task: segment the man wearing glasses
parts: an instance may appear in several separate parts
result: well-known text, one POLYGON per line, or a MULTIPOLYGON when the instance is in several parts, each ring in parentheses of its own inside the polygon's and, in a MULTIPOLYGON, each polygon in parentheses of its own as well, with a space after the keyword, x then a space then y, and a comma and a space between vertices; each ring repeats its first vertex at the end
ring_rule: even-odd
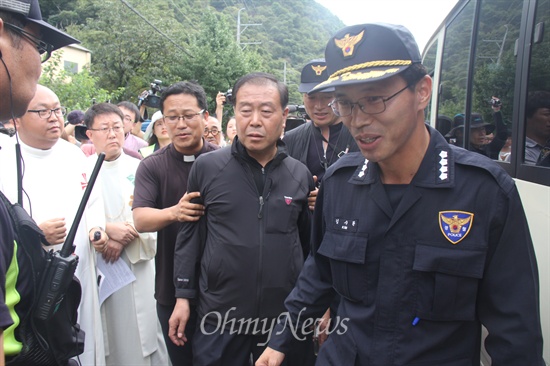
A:
MULTIPOLYGON (((480 365, 481 325, 485 326, 490 334, 484 341, 494 365, 543 365, 539 306, 537 265, 527 223, 517 189, 509 175, 494 162, 479 154, 450 145, 438 131, 426 125, 424 112, 432 92, 432 80, 421 63, 420 53, 412 35, 405 27, 379 23, 350 26, 338 31, 328 42, 325 53, 329 78, 311 91, 335 87, 335 99, 331 105, 355 138, 361 153, 347 154, 326 173, 317 199, 312 234, 312 255, 308 258, 295 287, 285 304, 294 322, 322 314, 336 292, 342 298, 336 314, 346 320, 345 327, 336 327, 320 350, 316 365, 480 365)), ((281 325, 274 332, 269 347, 256 366, 280 365, 293 335, 281 325)))
MULTIPOLYGON (((136 278, 133 282, 119 289, 105 300, 101 306, 101 312, 104 322, 105 345, 108 350, 106 357, 106 365, 168 365, 168 356, 164 339, 161 334, 159 322, 156 315, 155 301, 152 295, 154 284, 153 280, 155 269, 153 260, 156 250, 156 233, 137 233, 133 225, 131 203, 134 192, 135 174, 140 161, 123 153, 124 135, 123 112, 117 106, 107 103, 98 103, 89 108, 83 118, 87 128, 87 135, 94 145, 97 153, 105 153, 105 160, 102 166, 98 182, 101 188, 105 211, 106 229, 109 239, 105 246, 95 246, 97 252, 102 254, 97 259, 98 267, 102 268, 109 262, 119 268, 124 267, 130 270, 136 278)), ((98 155, 93 155, 87 159, 90 167, 94 166, 98 155)))
POLYGON ((205 139, 209 142, 218 146, 223 147, 225 146, 225 141, 222 130, 220 121, 216 118, 212 116, 209 116, 205 126, 204 135, 205 139))
MULTIPOLYGON (((171 361, 173 365, 193 365, 192 360, 191 346, 177 347, 168 338, 168 322, 176 301, 173 279, 174 257, 174 249, 176 237, 182 221, 196 221, 204 212, 204 206, 190 202, 199 196, 199 192, 187 192, 187 182, 189 173, 194 161, 199 155, 219 148, 203 139, 205 121, 208 116, 205 90, 199 85, 191 82, 178 82, 165 89, 160 100, 160 109, 172 143, 142 160, 136 173, 133 207, 134 225, 138 232, 158 232, 157 243, 155 286, 155 297, 157 301, 157 310, 171 361)), ((188 338, 192 339, 193 329, 189 328, 188 338)))

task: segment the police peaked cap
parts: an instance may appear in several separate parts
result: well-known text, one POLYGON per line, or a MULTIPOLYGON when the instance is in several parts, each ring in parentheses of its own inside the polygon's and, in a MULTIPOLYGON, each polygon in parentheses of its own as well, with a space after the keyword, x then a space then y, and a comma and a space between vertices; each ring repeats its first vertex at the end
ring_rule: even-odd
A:
MULTIPOLYGON (((303 68, 301 72, 301 76, 300 83, 298 90, 302 93, 306 93, 310 92, 313 88, 322 82, 328 80, 327 66, 324 58, 312 60, 306 64, 303 68)), ((322 91, 324 92, 331 92, 335 90, 332 88, 328 89, 322 91)))
POLYGON ((314 88, 310 92, 315 92, 332 87, 379 81, 401 73, 413 64, 422 62, 417 44, 409 30, 402 26, 382 23, 373 23, 349 26, 338 31, 329 41, 325 50, 325 58, 327 63, 328 79, 314 88))

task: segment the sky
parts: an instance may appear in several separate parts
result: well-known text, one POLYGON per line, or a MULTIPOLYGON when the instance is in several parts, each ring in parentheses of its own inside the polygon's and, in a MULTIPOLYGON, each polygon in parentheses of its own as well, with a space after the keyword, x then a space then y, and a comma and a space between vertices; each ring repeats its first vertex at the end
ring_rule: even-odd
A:
POLYGON ((345 25, 350 25, 374 22, 383 22, 403 25, 409 29, 415 38, 419 46, 421 52, 431 36, 457 2, 459 0, 316 0, 316 2, 322 5, 343 21, 345 25))

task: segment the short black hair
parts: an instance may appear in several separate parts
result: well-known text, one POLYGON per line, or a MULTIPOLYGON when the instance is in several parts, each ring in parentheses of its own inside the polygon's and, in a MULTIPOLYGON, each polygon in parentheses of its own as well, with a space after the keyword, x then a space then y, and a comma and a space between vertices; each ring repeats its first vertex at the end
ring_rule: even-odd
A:
POLYGON ((182 81, 173 84, 168 87, 162 92, 160 102, 160 109, 164 114, 164 103, 167 97, 173 95, 186 94, 194 96, 197 100, 199 107, 205 111, 207 111, 207 99, 205 91, 203 87, 197 83, 193 82, 186 81, 182 81))
POLYGON ((423 64, 419 63, 414 63, 409 67, 401 73, 399 74, 413 90, 417 82, 421 80, 425 76, 428 74, 427 70, 423 64))
POLYGON ((283 83, 278 80, 274 75, 266 73, 260 72, 254 72, 246 75, 240 78, 235 84, 232 90, 232 94, 233 104, 236 105, 237 99, 237 95, 240 88, 244 85, 248 84, 257 85, 261 86, 270 84, 275 85, 279 93, 281 106, 284 110, 287 107, 289 99, 289 95, 287 86, 283 83))
POLYGON ((116 105, 108 103, 99 103, 93 105, 88 109, 84 115, 84 122, 87 128, 91 128, 96 117, 101 115, 108 114, 116 114, 120 117, 123 122, 124 116, 121 110, 116 105))
POLYGON ((135 123, 140 121, 140 112, 138 108, 134 103, 128 101, 124 101, 117 104, 118 107, 123 107, 129 110, 134 113, 134 118, 133 122, 135 123))
POLYGON ((526 107, 526 118, 531 118, 535 114, 538 109, 542 108, 546 108, 550 109, 550 92, 546 91, 530 91, 528 95, 526 107))

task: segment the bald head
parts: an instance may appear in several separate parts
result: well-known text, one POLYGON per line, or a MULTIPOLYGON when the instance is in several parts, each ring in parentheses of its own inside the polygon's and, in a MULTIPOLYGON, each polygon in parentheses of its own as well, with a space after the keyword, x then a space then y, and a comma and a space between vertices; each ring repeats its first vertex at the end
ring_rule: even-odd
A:
POLYGON ((60 102, 56 94, 50 89, 42 85, 38 85, 34 96, 30 101, 27 112, 21 117, 16 119, 17 128, 20 137, 23 142, 28 145, 35 148, 45 150, 49 149, 55 145, 63 132, 64 124, 64 120, 60 102))

